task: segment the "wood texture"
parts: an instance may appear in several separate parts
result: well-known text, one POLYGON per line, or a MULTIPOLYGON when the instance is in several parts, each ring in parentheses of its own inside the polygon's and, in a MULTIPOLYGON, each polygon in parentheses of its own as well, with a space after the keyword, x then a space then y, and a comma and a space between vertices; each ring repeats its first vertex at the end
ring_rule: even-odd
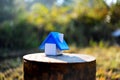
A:
POLYGON ((43 53, 33 53, 35 54, 30 54, 23 56, 24 68, 24 80, 95 80, 96 78, 96 59, 93 57, 88 55, 82 54, 68 54, 66 53, 61 56, 45 56, 45 54, 43 53))

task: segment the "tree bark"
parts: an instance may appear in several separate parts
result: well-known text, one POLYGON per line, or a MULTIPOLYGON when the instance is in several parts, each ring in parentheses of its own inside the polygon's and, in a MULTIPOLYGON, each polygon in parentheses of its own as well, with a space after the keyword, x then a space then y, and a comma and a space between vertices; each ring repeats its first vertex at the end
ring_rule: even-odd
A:
POLYGON ((45 56, 45 54, 43 53, 36 53, 34 54, 30 54, 23 56, 24 70, 24 80, 95 80, 96 78, 96 59, 93 57, 88 55, 82 54, 68 54, 66 53, 60 56, 45 56))

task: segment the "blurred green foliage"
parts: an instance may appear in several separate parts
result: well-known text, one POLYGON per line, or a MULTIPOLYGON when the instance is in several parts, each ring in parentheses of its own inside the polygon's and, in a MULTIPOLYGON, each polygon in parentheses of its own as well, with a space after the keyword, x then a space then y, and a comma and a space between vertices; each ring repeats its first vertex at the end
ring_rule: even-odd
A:
POLYGON ((0 28, 0 44, 1 44, 0 48, 4 48, 15 49, 20 49, 33 48, 39 45, 37 45, 38 43, 37 34, 38 34, 35 28, 32 24, 30 24, 25 21, 25 22, 23 21, 21 22, 20 22, 14 25, 15 26, 10 26, 10 23, 9 22, 5 22, 0 28))
POLYGON ((6 20, 10 20, 14 18, 14 0, 1 0, 0 3, 0 10, 1 8, 0 13, 0 23, 5 21, 6 20), (12 8, 11 9, 11 7, 12 7, 12 8))
POLYGON ((105 38, 106 36, 108 37, 110 37, 110 33, 106 32, 105 28, 106 29, 108 29, 110 31, 106 23, 104 23, 105 18, 109 11, 108 7, 107 6, 104 2, 105 1, 95 1, 94 5, 88 5, 88 0, 84 1, 80 1, 82 2, 77 1, 72 4, 74 4, 77 6, 59 6, 59 7, 54 5, 51 9, 46 9, 48 8, 43 5, 38 3, 33 5, 29 13, 30 14, 28 18, 27 18, 29 22, 34 24, 40 29, 44 30, 44 33, 52 31, 57 31, 61 32, 65 34, 65 38, 69 44, 74 44, 78 46, 83 46, 88 45, 90 40, 92 39, 98 41, 105 38), (103 34, 103 30, 105 31, 103 34), (105 27, 104 29, 102 28, 105 27), (97 3, 99 4, 96 4, 97 3), (109 36, 108 35, 109 33, 109 36))
POLYGON ((119 15, 120 11, 120 2, 119 4, 113 5, 111 9, 111 24, 114 24, 116 26, 114 27, 120 28, 120 13, 119 15))
MULTIPOLYGON (((107 6, 104 0, 93 0, 91 1, 87 0, 81 1, 77 0, 69 3, 69 1, 66 2, 72 5, 71 6, 67 4, 67 5, 60 6, 54 5, 51 7, 49 7, 49 8, 44 5, 39 3, 35 3, 31 5, 29 5, 29 10, 26 10, 26 5, 23 0, 22 1, 18 0, 17 1, 13 0, 10 2, 6 2, 11 4, 10 5, 8 5, 9 7, 8 11, 6 11, 2 17, 5 15, 12 17, 11 20, 9 17, 2 19, 4 18, 0 18, 1 22, 0 23, 0 48, 19 49, 23 49, 34 48, 38 47, 40 43, 44 40, 48 33, 52 31, 56 31, 61 32, 65 34, 65 38, 68 43, 69 44, 73 44, 77 46, 83 46, 92 45, 92 43, 97 42, 99 43, 101 41, 109 41, 109 43, 112 39, 111 36, 111 32, 116 29, 119 28, 120 24, 120 20, 119 13, 120 12, 119 7, 120 7, 119 4, 114 4, 110 6, 107 6), (8 14, 12 14, 14 16, 12 16, 8 14), (9 10, 13 9, 10 12, 9 10), (14 9, 13 7, 14 5, 14 9)), ((9 1, 8 0, 0 1, 5 3, 0 3, 0 4, 4 5, 1 7, 4 7, 3 10, 0 10, 0 13, 6 9, 5 7, 6 7, 5 1, 9 1)))

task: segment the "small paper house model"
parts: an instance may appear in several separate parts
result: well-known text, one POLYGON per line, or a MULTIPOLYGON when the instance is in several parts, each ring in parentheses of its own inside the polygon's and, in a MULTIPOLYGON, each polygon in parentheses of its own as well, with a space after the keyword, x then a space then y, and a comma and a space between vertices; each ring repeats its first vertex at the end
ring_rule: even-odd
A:
POLYGON ((44 50, 46 55, 58 55, 62 54, 63 50, 68 50, 69 48, 67 44, 64 39, 64 34, 57 32, 51 32, 42 43, 39 47, 40 49, 44 50))

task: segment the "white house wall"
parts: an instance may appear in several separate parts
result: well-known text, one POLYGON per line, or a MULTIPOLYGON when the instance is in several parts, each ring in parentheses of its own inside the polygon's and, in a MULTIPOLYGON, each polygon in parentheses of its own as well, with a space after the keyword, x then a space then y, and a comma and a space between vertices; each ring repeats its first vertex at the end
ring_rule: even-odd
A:
POLYGON ((45 46, 45 54, 48 55, 57 55, 56 50, 56 44, 54 44, 46 43, 45 46))

